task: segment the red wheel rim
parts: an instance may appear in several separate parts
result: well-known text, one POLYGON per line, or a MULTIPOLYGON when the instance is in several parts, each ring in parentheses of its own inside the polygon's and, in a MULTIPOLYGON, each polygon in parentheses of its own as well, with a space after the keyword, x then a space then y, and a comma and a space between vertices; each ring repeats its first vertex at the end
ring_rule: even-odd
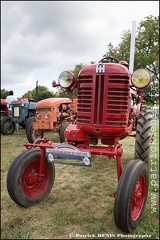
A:
POLYGON ((143 174, 138 180, 135 187, 132 199, 132 218, 133 220, 137 220, 142 210, 146 194, 146 178, 143 174))
POLYGON ((42 130, 41 129, 38 129, 34 130, 34 134, 37 138, 37 136, 42 136, 42 130))
POLYGON ((32 197, 33 198, 37 197, 43 193, 46 189, 48 187, 49 181, 49 173, 48 169, 45 164, 44 171, 44 176, 42 177, 39 176, 39 172, 40 164, 39 160, 34 160, 36 161, 32 161, 26 168, 23 174, 22 181, 22 187, 24 191, 24 192, 28 197, 32 197))

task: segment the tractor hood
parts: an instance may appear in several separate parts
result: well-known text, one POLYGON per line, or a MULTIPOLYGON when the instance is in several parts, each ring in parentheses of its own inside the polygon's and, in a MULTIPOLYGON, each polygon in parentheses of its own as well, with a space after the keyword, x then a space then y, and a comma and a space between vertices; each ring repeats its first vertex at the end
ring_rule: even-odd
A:
POLYGON ((117 63, 119 64, 115 63, 96 63, 98 64, 94 64, 88 65, 83 67, 80 72, 79 75, 90 75, 102 73, 105 74, 105 73, 108 74, 129 74, 129 70, 124 65, 117 63))
POLYGON ((42 100, 37 103, 36 108, 43 108, 54 107, 58 107, 60 104, 65 103, 72 103, 72 100, 69 98, 50 98, 42 100))

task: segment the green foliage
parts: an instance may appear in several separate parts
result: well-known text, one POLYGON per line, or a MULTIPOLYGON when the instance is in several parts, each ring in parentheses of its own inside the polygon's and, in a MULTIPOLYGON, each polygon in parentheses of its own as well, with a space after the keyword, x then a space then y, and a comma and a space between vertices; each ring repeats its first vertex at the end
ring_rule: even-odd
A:
MULTIPOLYGON (((159 121, 154 119, 153 125, 154 141, 151 145, 152 149, 149 167, 150 176, 149 193, 143 215, 139 226, 130 234, 123 232, 115 226, 114 217, 114 193, 118 184, 117 177, 117 172, 115 159, 109 159, 105 156, 99 155, 92 155, 92 162, 93 164, 91 168, 80 167, 58 164, 55 166, 56 170, 56 176, 53 188, 48 197, 36 205, 26 209, 18 206, 11 200, 8 194, 6 184, 6 177, 10 166, 13 160, 22 152, 27 150, 22 143, 26 143, 26 135, 25 131, 22 127, 12 135, 5 136, 1 135, 1 184, 2 188, 1 195, 1 239, 75 239, 76 234, 92 235, 95 234, 95 237, 90 237, 90 239, 105 239, 112 238, 106 236, 97 238, 98 234, 115 234, 115 239, 120 239, 120 234, 123 234, 123 239, 134 239, 136 235, 142 237, 137 239, 144 239, 145 234, 149 236, 147 239, 159 239, 159 189, 158 185, 159 177, 159 121), (157 182, 157 188, 150 181, 157 182)), ((123 149, 123 170, 128 162, 133 159, 134 153, 135 139, 132 137, 127 137, 121 141, 123 149)), ((44 136, 56 143, 59 143, 59 133, 51 131, 46 131, 44 136)), ((88 239, 84 237, 76 237, 76 239, 88 239)))
POLYGON ((9 94, 9 91, 5 90, 6 89, 1 89, 1 99, 5 99, 9 94))
POLYGON ((66 90, 60 87, 59 92, 58 94, 57 92, 57 96, 59 97, 63 97, 72 98, 77 96, 77 88, 74 88, 73 92, 68 93, 66 90))
POLYGON ((159 70, 158 66, 159 60, 159 50, 158 45, 159 47, 159 28, 158 17, 148 16, 147 18, 146 16, 146 20, 140 22, 140 24, 138 28, 138 34, 136 40, 136 47, 135 60, 135 64, 136 68, 142 67, 148 69, 153 75, 155 79, 153 80, 158 79, 158 74, 159 70))
MULTIPOLYGON (((48 89, 48 88, 44 86, 40 86, 39 84, 38 89, 38 98, 39 100, 48 98, 55 97, 55 94, 48 89)), ((25 98, 31 97, 35 99, 36 99, 36 88, 31 91, 29 91, 22 96, 25 98)))
MULTIPOLYGON (((151 74, 152 78, 152 84, 145 89, 145 93, 146 93, 145 99, 147 103, 152 105, 159 100, 159 79, 158 81, 159 73, 159 21, 158 17, 152 16, 147 16, 144 21, 141 21, 137 30, 137 36, 135 40, 135 50, 134 65, 134 69, 143 68, 147 69, 151 74)), ((128 29, 128 31, 124 31, 122 37, 121 36, 122 41, 120 43, 117 47, 112 47, 114 46, 110 43, 108 46, 108 52, 103 56, 112 56, 120 60, 124 60, 128 62, 129 62, 130 52, 130 47, 131 33, 128 29)))
POLYGON ((108 56, 113 57, 120 60, 124 60, 128 62, 129 62, 130 53, 129 50, 130 46, 131 34, 129 30, 127 31, 123 31, 123 33, 121 38, 122 40, 120 44, 116 47, 114 47, 110 42, 108 46, 108 52, 102 57, 108 56))
POLYGON ((86 64, 81 63, 76 65, 75 66, 73 71, 72 69, 72 71, 75 76, 77 80, 78 78, 78 76, 80 71, 86 64))

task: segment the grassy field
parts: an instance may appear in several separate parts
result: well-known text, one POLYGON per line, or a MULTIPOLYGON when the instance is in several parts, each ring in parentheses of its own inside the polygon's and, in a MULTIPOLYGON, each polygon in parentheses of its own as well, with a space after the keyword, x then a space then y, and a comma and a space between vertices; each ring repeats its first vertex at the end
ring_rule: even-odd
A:
MULTIPOLYGON (((116 163, 114 159, 109 159, 104 156, 92 156, 93 166, 89 168, 61 165, 56 164, 56 174, 54 186, 48 197, 37 205, 29 208, 23 208, 15 204, 11 199, 8 194, 6 186, 6 181, 7 173, 11 163, 17 155, 26 150, 23 144, 27 142, 25 131, 21 128, 11 136, 5 136, 1 135, 1 239, 108 239, 131 239, 135 238, 140 239, 159 239, 159 190, 157 185, 159 182, 159 157, 158 153, 159 135, 158 122, 154 122, 155 140, 152 144, 150 171, 150 179, 149 193, 145 210, 141 222, 135 231, 131 234, 124 233, 116 227, 113 216, 114 198, 114 192, 116 191, 117 183, 116 163)), ((124 151, 123 154, 123 168, 129 160, 133 159, 134 153, 134 138, 127 138, 122 141, 124 151)), ((47 133, 50 139, 58 142, 59 140, 57 133, 47 133)))

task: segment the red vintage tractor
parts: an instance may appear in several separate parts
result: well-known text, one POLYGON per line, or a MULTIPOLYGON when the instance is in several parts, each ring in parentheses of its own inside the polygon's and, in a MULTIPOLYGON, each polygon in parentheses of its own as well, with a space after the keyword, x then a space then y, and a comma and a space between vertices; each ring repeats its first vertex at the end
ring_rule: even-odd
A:
POLYGON ((147 198, 149 183, 149 173, 148 164, 150 152, 150 145, 153 139, 151 128, 152 112, 149 106, 142 106, 144 95, 143 89, 150 84, 151 80, 150 73, 144 69, 139 69, 130 74, 126 62, 110 57, 106 57, 101 59, 98 63, 83 67, 79 73, 77 81, 72 72, 68 71, 62 72, 59 77, 59 83, 52 85, 64 87, 69 93, 76 87, 78 90, 77 115, 75 122, 69 124, 64 133, 66 139, 64 143, 56 143, 51 141, 46 138, 38 139, 33 143, 24 144, 27 150, 16 157, 9 169, 7 179, 7 186, 8 192, 12 200, 17 204, 24 207, 29 207, 39 202, 49 194, 54 184, 55 172, 55 163, 90 167, 92 166, 91 159, 91 155, 105 155, 116 160, 118 184, 115 195, 114 208, 114 217, 115 223, 121 230, 130 232, 137 227, 141 219, 145 206, 147 198), (122 172, 122 154, 123 150, 120 140, 130 136, 135 138, 135 154, 134 159, 129 161, 122 172))
POLYGON ((8 110, 7 103, 5 99, 1 99, 0 106, 1 110, 0 115, 0 119, 2 119, 4 117, 8 116, 8 110))
POLYGON ((1 132, 1 124, 2 126, 1 120, 6 117, 8 116, 8 108, 7 103, 5 99, 1 99, 0 104, 0 111, 1 109, 0 114, 0 134, 1 132))

